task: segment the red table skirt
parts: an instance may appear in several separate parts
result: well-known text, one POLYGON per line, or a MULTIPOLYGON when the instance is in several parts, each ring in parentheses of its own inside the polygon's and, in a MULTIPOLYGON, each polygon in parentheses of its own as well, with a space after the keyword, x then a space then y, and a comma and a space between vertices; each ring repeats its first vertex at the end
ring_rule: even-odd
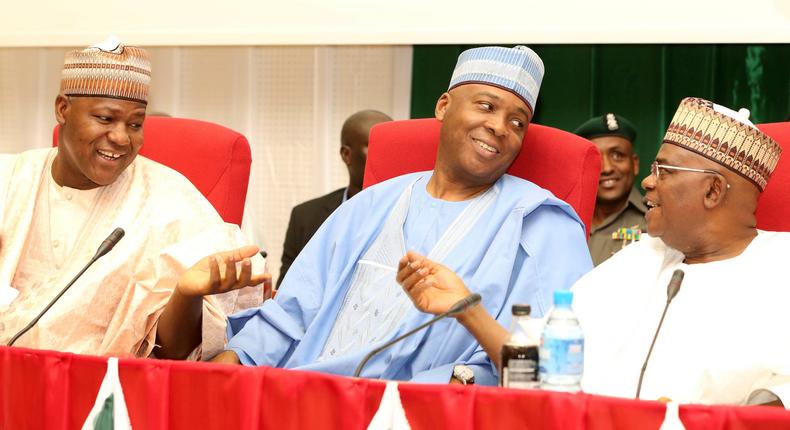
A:
MULTIPOLYGON (((381 381, 340 377, 316 373, 263 367, 256 368, 163 360, 121 359, 119 363, 120 376, 133 429, 193 429, 322 428, 358 429, 367 427, 377 409, 385 387, 381 381)), ((659 429, 666 409, 662 403, 532 390, 513 390, 476 386, 403 384, 398 387, 411 428, 437 430, 443 428, 458 430, 478 428, 561 429, 659 429)), ((0 347, 0 429, 79 429, 93 405, 106 369, 106 358, 17 348, 0 347)), ((777 408, 684 405, 680 407, 680 417, 687 429, 790 429, 790 412, 777 408)))

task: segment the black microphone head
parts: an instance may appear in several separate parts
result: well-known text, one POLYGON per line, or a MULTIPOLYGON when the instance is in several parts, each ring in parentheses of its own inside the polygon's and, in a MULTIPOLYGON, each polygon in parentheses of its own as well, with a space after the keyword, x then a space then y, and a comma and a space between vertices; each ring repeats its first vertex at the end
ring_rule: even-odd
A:
POLYGON ((111 241, 114 245, 115 244, 123 238, 125 234, 125 232, 122 228, 118 227, 109 235, 107 240, 111 241))
POLYGON ((473 293, 460 300, 453 305, 447 312, 448 315, 453 316, 459 314, 463 312, 467 309, 481 302, 481 295, 477 293, 473 293))
POLYGON ((667 290, 667 300, 670 301, 676 296, 679 291, 682 282, 684 277, 684 272, 680 269, 676 269, 673 273, 669 284, 667 290))
POLYGON ((94 260, 99 258, 106 254, 113 249, 116 244, 124 237, 125 231, 121 228, 116 228, 100 245, 95 254, 93 258, 94 260))

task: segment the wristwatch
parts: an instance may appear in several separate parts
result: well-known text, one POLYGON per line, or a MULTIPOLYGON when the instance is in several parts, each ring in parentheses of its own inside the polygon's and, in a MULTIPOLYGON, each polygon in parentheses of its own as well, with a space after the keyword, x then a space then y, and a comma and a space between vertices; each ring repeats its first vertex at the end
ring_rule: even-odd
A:
POLYGON ((454 366, 453 371, 453 377, 458 380, 465 385, 469 385, 474 384, 474 374, 473 370, 469 367, 465 365, 460 364, 454 366))

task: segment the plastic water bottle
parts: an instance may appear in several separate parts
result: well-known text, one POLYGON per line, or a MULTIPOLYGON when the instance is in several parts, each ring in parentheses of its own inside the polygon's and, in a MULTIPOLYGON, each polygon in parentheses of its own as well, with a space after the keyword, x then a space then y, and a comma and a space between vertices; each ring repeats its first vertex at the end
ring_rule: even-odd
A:
POLYGON ((584 346, 584 336, 578 320, 571 308, 573 296, 572 291, 558 290, 554 292, 554 307, 549 314, 543 332, 540 349, 540 387, 546 389, 573 392, 579 391, 583 372, 584 346))
POLYGON ((511 335, 507 342, 502 346, 501 359, 500 386, 514 388, 539 388, 538 376, 539 346, 539 339, 529 327, 529 317, 531 309, 529 305, 517 305, 512 305, 512 319, 510 331, 511 335))

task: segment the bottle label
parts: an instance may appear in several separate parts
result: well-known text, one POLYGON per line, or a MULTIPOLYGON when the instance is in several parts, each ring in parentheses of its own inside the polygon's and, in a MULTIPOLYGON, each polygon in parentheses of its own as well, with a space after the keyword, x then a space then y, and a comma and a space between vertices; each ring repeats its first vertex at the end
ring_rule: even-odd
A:
POLYGON ((504 387, 513 388, 538 388, 539 384, 538 379, 538 368, 536 360, 524 359, 509 359, 503 370, 502 378, 504 387))
POLYGON ((584 340, 579 338, 573 339, 551 338, 546 337, 543 341, 543 346, 540 350, 540 375, 577 375, 581 376, 583 371, 584 347, 584 340))
POLYGON ((504 387, 515 388, 537 388, 539 384, 538 375, 539 352, 537 345, 515 344, 508 343, 502 346, 501 359, 503 364, 501 385, 504 387))

